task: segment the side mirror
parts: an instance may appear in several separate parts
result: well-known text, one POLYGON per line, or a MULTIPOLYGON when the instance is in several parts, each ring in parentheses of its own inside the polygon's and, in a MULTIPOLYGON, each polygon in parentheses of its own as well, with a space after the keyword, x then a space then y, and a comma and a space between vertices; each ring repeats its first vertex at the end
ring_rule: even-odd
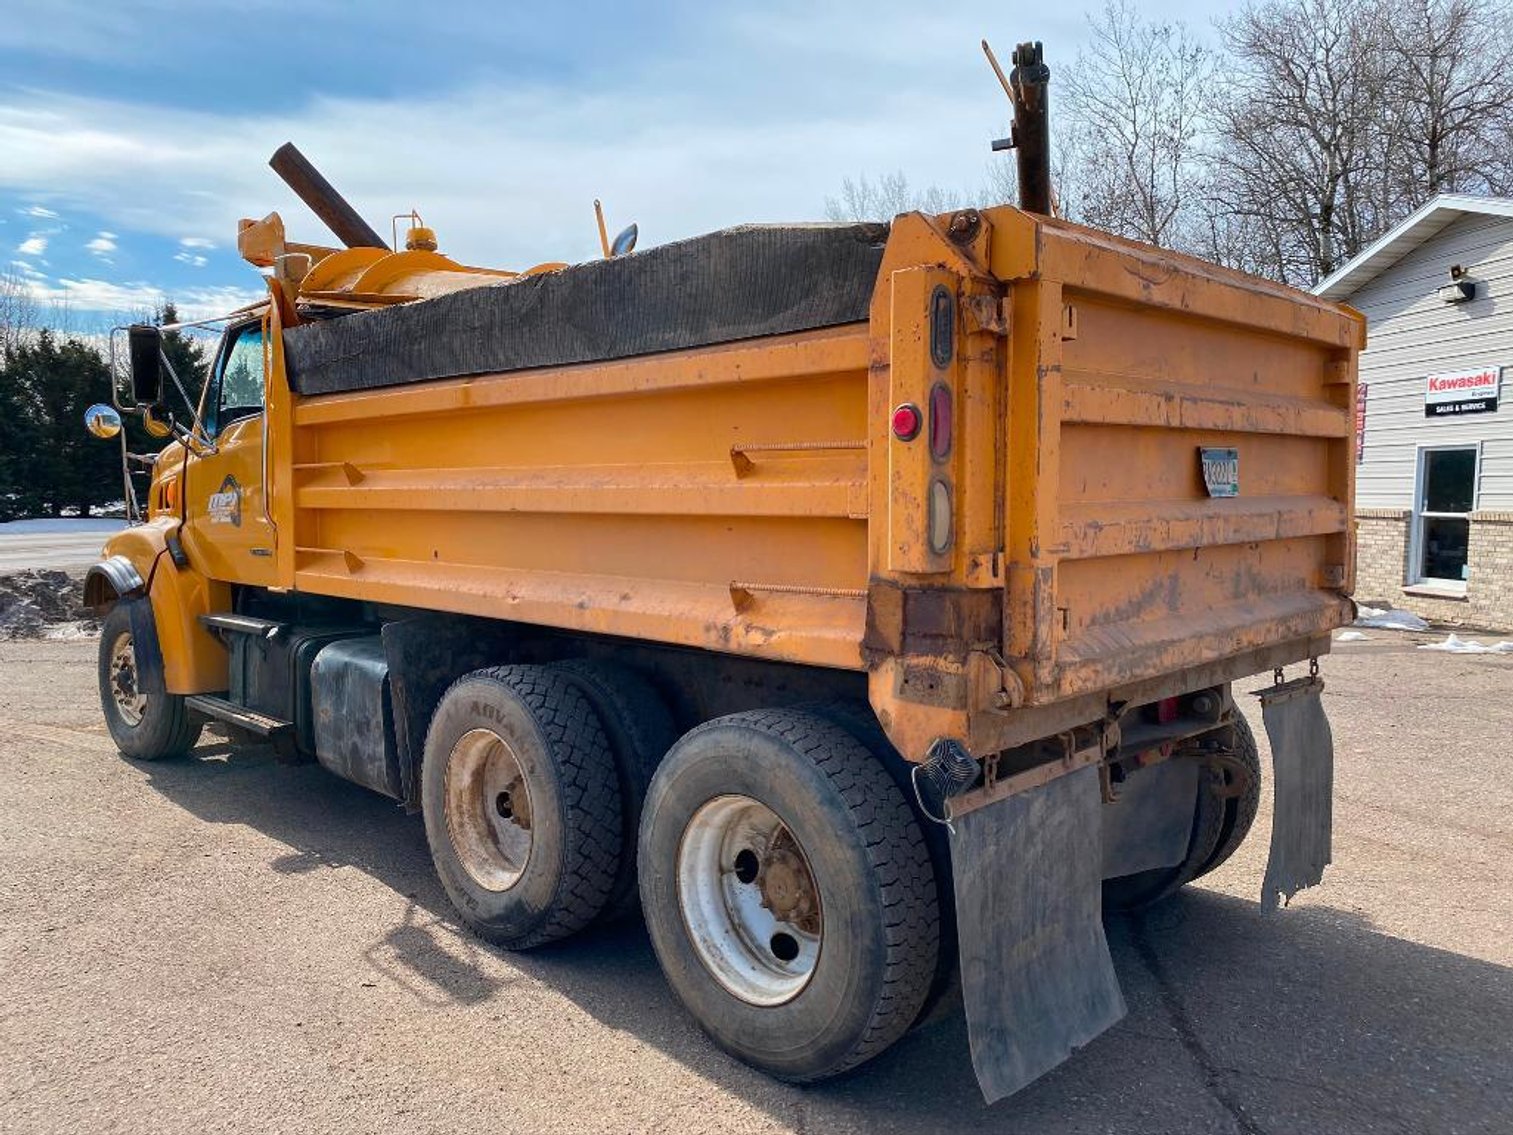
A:
POLYGON ((109 439, 118 436, 122 428, 122 420, 118 412, 110 406, 103 404, 94 404, 87 409, 84 416, 86 428, 93 436, 104 439, 109 439))
POLYGON ((618 234, 611 245, 611 256, 616 257, 627 254, 634 250, 638 236, 638 226, 633 223, 618 234))
POLYGON ((162 336, 159 328, 152 325, 133 325, 128 330, 128 339, 133 400, 139 408, 153 406, 163 402, 163 377, 161 353, 162 336))

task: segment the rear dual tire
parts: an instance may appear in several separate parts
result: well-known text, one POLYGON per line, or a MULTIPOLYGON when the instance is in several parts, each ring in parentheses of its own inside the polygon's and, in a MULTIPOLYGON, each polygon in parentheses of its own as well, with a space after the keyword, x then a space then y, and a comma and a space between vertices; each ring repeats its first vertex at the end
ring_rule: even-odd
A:
MULTIPOLYGON (((639 891, 652 944, 674 993, 716 1043, 746 1063, 789 1081, 808 1082, 842 1073, 885 1050, 917 1020, 938 970, 940 924, 936 884, 929 850, 907 800, 871 751, 830 720, 795 710, 735 714, 698 727, 674 745, 651 778, 639 824, 639 891)), ((572 665, 500 667, 467 675, 446 692, 432 719, 422 771, 422 803, 428 839, 442 884, 467 925, 488 940, 517 951, 564 938, 610 911, 625 873, 621 826, 637 813, 641 789, 670 726, 655 697, 616 669, 572 665)))
POLYGON ((839 1074, 875 1056, 899 1038, 917 1018, 932 984, 939 950, 938 902, 929 853, 908 803, 873 755, 842 728, 814 714, 796 711, 754 711, 718 719, 689 732, 669 753, 652 781, 640 827, 641 896, 650 938, 670 986, 701 1027, 721 1047, 744 1062, 789 1082, 811 1082, 839 1074))
POLYGON ((1185 859, 1174 867, 1149 870, 1103 881, 1103 903, 1106 910, 1130 912, 1148 908, 1176 894, 1183 886, 1215 870, 1229 858, 1248 835, 1258 811, 1262 773, 1257 743, 1247 720, 1237 715, 1234 720, 1234 748, 1231 756, 1239 767, 1235 770, 1205 766, 1200 771, 1192 830, 1185 859))

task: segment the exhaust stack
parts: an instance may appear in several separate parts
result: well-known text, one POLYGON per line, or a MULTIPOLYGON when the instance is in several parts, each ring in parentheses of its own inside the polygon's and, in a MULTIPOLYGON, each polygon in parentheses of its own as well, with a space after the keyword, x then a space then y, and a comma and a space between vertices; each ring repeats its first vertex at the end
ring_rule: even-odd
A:
POLYGON ((367 247, 388 249, 389 245, 334 188, 291 142, 279 147, 270 160, 269 165, 289 187, 348 248, 367 247))

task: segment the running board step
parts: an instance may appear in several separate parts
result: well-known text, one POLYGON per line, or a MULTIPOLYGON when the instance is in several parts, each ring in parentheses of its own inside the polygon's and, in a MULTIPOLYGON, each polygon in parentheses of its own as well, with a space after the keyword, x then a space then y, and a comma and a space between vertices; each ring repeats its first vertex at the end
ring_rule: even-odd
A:
POLYGON ((228 612, 199 615, 199 622, 208 629, 248 635, 269 640, 286 628, 286 624, 228 612))
POLYGON ((241 728, 247 731, 274 741, 292 737, 294 724, 237 704, 219 696, 200 694, 187 696, 185 700, 187 707, 212 719, 241 728))

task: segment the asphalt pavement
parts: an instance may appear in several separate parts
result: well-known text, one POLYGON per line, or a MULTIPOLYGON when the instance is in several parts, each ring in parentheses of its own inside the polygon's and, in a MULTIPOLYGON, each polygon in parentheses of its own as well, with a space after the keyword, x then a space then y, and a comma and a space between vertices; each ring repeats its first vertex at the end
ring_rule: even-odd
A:
POLYGON ((1323 661, 1338 751, 1335 858, 1323 884, 1269 917, 1257 908, 1270 817, 1227 866, 1151 914, 1110 922, 1111 951, 1131 1009, 1125 1020, 1022 1094, 986 1108, 973 1081, 959 1005, 950 1002, 882 1057, 834 1083, 797 1090, 754 1073, 713 1049, 670 997, 639 924, 598 931, 555 948, 514 956, 484 945, 460 929, 430 868, 420 819, 313 766, 279 766, 265 747, 231 747, 209 736, 191 760, 137 765, 116 755, 99 721, 92 642, 0 642, 0 764, 9 778, 0 802, 0 1132, 55 1132, 664 1132, 1404 1133, 1513 1131, 1513 792, 1505 769, 1513 724, 1513 658, 1417 652, 1418 639, 1381 631, 1323 661))
POLYGON ((95 518, 65 518, 57 520, 29 520, 0 523, 0 574, 32 569, 78 570, 98 562, 101 548, 110 534, 124 527, 125 521, 95 518))

